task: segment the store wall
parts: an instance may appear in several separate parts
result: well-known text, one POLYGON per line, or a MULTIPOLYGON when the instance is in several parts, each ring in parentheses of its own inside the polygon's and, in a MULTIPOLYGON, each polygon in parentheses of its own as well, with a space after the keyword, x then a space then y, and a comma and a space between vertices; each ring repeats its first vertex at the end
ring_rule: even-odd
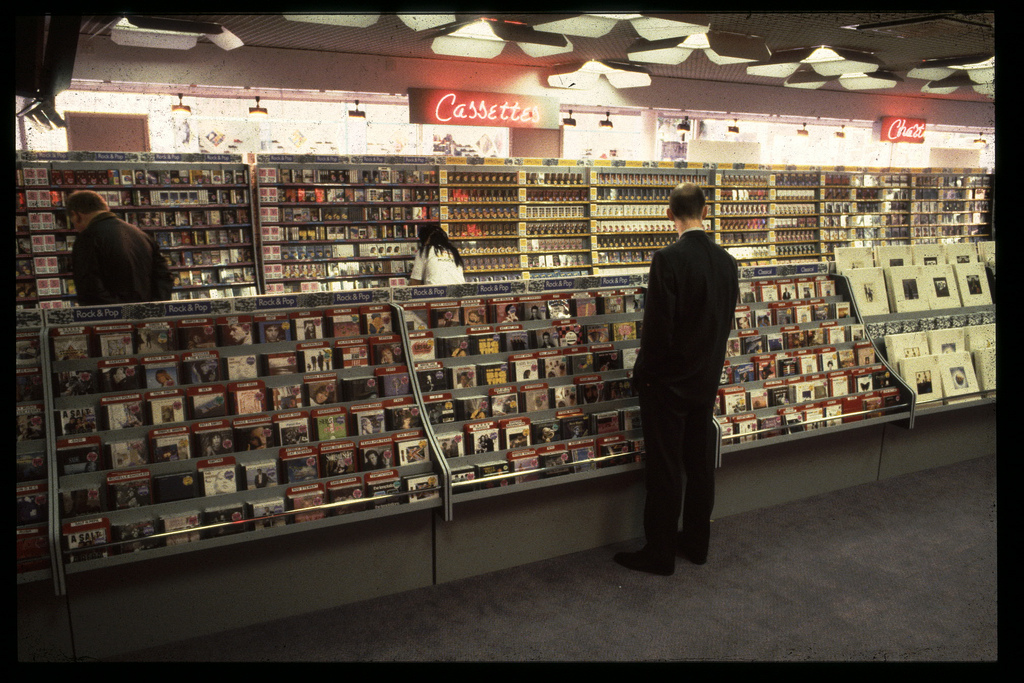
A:
POLYGON ((930 124, 994 127, 995 102, 982 103, 895 96, 883 93, 812 91, 771 86, 755 86, 661 78, 654 78, 650 87, 617 90, 602 79, 599 87, 584 92, 547 88, 543 70, 524 67, 509 68, 487 62, 393 58, 248 47, 227 51, 203 43, 188 51, 146 49, 117 46, 107 39, 81 40, 73 78, 116 81, 244 87, 263 90, 268 98, 274 88, 405 94, 409 87, 446 88, 535 94, 541 91, 567 104, 598 107, 639 107, 770 114, 789 116, 876 120, 881 116, 895 114, 926 119, 930 124))

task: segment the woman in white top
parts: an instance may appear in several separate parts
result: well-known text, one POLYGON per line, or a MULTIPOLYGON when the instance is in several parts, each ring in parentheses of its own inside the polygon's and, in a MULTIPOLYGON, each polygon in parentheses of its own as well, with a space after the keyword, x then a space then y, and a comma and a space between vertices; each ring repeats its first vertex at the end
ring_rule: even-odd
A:
POLYGON ((419 238, 420 246, 415 256, 410 277, 410 285, 441 285, 465 283, 462 259, 457 248, 452 244, 444 230, 434 224, 419 228, 419 238))

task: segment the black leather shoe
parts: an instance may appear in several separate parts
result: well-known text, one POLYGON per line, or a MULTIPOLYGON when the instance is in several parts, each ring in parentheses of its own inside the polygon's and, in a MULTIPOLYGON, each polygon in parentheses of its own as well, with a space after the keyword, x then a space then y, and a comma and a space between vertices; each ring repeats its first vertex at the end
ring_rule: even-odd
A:
POLYGON ((692 563, 698 565, 704 565, 707 561, 707 554, 706 550, 702 552, 697 551, 689 547, 684 544, 680 544, 679 549, 679 554, 680 554, 692 563))
POLYGON ((674 558, 667 561, 654 558, 642 550, 635 552, 624 552, 616 553, 613 558, 615 562, 629 569, 664 576, 668 576, 674 573, 675 565, 674 558))

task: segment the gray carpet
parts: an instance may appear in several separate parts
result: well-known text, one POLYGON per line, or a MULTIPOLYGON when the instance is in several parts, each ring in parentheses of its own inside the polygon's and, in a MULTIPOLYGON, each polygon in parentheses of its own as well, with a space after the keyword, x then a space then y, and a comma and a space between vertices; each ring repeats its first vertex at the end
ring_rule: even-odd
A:
POLYGON ((659 577, 627 571, 610 559, 621 546, 597 549, 264 625, 135 653, 117 661, 282 662, 997 662, 996 460, 992 456, 902 476, 714 521, 709 563, 699 567, 680 559, 673 577, 659 577))

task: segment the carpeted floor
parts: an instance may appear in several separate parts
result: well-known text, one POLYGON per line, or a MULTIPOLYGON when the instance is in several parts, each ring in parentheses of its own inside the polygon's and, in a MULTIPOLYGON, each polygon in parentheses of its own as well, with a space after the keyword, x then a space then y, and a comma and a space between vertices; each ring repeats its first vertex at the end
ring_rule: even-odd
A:
POLYGON ((610 559, 622 546, 601 548, 431 587, 124 656, 119 661, 278 662, 997 662, 996 460, 992 456, 894 478, 714 521, 709 563, 699 567, 680 559, 673 577, 659 577, 627 571, 610 559))

